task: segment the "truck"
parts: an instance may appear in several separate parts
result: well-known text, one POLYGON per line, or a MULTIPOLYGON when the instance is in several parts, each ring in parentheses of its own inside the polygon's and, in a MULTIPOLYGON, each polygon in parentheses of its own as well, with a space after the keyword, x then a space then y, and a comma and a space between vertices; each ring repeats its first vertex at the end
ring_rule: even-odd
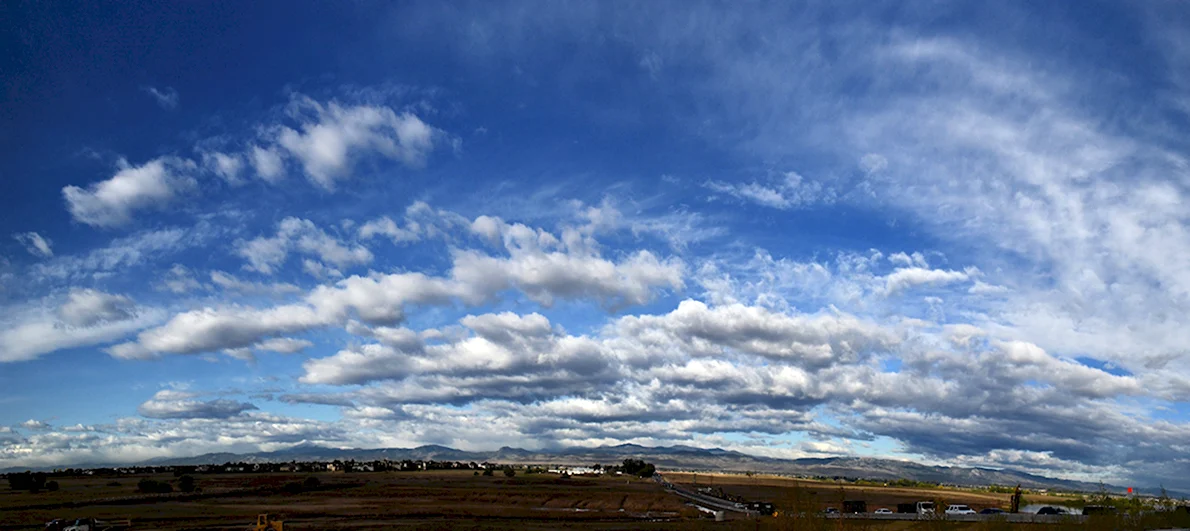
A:
POLYGON ((848 500, 843 502, 843 513, 848 514, 855 514, 866 513, 867 511, 866 501, 860 500, 848 500))
POLYGON ((934 502, 928 501, 921 501, 913 503, 899 503, 897 506, 897 513, 906 514, 917 514, 921 515, 928 514, 933 514, 935 511, 934 502))

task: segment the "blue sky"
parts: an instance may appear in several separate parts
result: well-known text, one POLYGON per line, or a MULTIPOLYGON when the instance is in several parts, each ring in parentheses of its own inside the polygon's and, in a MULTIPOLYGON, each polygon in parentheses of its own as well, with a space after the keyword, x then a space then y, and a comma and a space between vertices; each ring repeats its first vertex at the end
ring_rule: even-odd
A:
POLYGON ((771 456, 873 455, 969 466, 1011 467, 1066 477, 1187 488, 1190 379, 1184 362, 1190 294, 1190 238, 1184 201, 1190 181, 1185 135, 1190 127, 1190 11, 1176 3, 751 3, 357 3, 350 4, 6 5, 0 147, 0 467, 144 460, 214 451, 272 450, 303 442, 353 448, 442 444, 469 449, 642 443, 717 446, 771 456))

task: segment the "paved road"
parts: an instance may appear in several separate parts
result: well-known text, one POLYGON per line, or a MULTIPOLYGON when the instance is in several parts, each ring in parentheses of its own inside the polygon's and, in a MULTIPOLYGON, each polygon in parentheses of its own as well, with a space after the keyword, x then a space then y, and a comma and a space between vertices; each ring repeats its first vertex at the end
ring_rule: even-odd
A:
POLYGON ((690 500, 703 507, 751 515, 757 515, 757 512, 738 507, 732 502, 685 489, 673 484, 669 482, 660 474, 655 474, 652 478, 664 487, 668 491, 690 500))
MULTIPOLYGON (((860 519, 865 520, 914 520, 935 518, 961 522, 976 522, 1002 520, 1017 523, 1039 523, 1084 522, 1087 517, 1080 515, 1041 515, 1025 513, 990 515, 977 514, 973 515, 920 515, 913 513, 878 514, 874 513, 857 513, 855 514, 843 514, 825 515, 829 518, 860 519)), ((659 473, 652 478, 666 489, 703 507, 757 516, 759 513, 738 507, 732 502, 685 489, 669 482, 659 473)))

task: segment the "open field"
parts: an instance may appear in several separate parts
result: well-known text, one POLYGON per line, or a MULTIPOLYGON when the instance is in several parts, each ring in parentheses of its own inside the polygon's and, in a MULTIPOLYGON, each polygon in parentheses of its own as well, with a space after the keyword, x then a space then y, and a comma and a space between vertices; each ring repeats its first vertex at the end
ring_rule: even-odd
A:
MULTIPOLYGON (((671 482, 689 488, 709 486, 720 488, 726 494, 740 496, 749 500, 773 502, 779 506, 801 505, 802 510, 818 511, 830 507, 841 509, 843 500, 864 500, 871 512, 884 506, 895 511, 897 503, 909 503, 919 501, 940 501, 943 508, 948 504, 967 504, 977 511, 986 508, 1008 509, 1011 495, 981 491, 943 488, 919 488, 866 486, 765 475, 748 476, 735 474, 717 474, 673 472, 666 472, 665 477, 671 482)), ((1068 496, 1026 494, 1024 504, 1066 505, 1077 499, 1068 496)))
MULTIPOLYGON (((565 479, 547 474, 483 477, 468 471, 432 471, 424 472, 277 474, 195 474, 201 493, 149 495, 135 493, 138 480, 177 481, 170 475, 56 478, 62 490, 35 494, 0 489, 0 530, 34 530, 53 518, 131 519, 134 530, 245 530, 260 512, 283 518, 286 530, 391 529, 648 529, 665 530, 688 529, 838 529, 861 530, 958 529, 1005 529, 1021 527, 1002 523, 960 524, 941 522, 832 521, 821 518, 793 520, 786 517, 749 519, 739 516, 728 522, 713 522, 652 480, 617 477, 578 477, 565 479), (298 493, 286 493, 284 486, 313 476, 319 478, 321 486, 298 493)), ((788 507, 797 502, 820 507, 838 506, 839 488, 836 484, 780 478, 698 474, 699 485, 715 484, 727 492, 788 507)), ((844 486, 845 499, 865 499, 871 509, 904 501, 937 499, 979 507, 1007 505, 1007 495, 945 490, 844 486)), ((693 474, 665 473, 668 480, 691 486, 693 474)), ((1026 525, 1029 530, 1057 529, 1062 527, 1026 525)))
POLYGON ((132 519, 135 529, 244 529, 260 513, 276 514, 285 520, 287 529, 390 528, 421 528, 441 526, 445 520, 464 528, 553 528, 562 523, 619 523, 678 518, 695 512, 650 480, 614 478, 560 478, 555 475, 519 475, 515 478, 474 476, 472 470, 344 474, 320 473, 321 488, 291 495, 282 489, 285 484, 306 479, 311 474, 237 474, 195 475, 201 494, 140 495, 135 492, 136 483, 145 477, 165 481, 176 480, 171 476, 128 476, 117 478, 61 478, 59 492, 21 493, 0 489, 0 529, 34 529, 51 519, 90 516, 105 519, 132 519))

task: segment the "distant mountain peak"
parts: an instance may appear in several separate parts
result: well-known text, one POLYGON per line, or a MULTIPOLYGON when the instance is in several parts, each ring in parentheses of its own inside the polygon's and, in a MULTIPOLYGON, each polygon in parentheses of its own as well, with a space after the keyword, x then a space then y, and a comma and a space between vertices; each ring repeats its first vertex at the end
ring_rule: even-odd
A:
MULTIPOLYGON (((273 462, 349 460, 447 460, 452 461, 589 464, 596 463, 613 464, 630 457, 644 459, 663 469, 708 470, 732 472, 761 472, 810 477, 820 476, 858 478, 888 481, 902 479, 962 485, 1022 485, 1026 487, 1093 492, 1099 489, 1098 483, 1058 479, 1007 469, 973 468, 927 465, 911 461, 857 456, 787 459, 753 456, 732 450, 676 445, 665 447, 651 447, 630 443, 609 446, 532 450, 504 446, 495 451, 465 451, 441 445, 433 444, 410 448, 346 449, 329 448, 303 442, 283 450, 244 454, 210 453, 188 458, 159 458, 141 463, 150 466, 221 464, 227 462, 273 462)), ((1108 486, 1111 491, 1123 491, 1120 487, 1108 486)), ((109 464, 94 464, 87 467, 113 466, 109 464)), ((24 471, 23 467, 6 471, 24 471)), ((1158 489, 1143 489, 1147 492, 1158 489)))

